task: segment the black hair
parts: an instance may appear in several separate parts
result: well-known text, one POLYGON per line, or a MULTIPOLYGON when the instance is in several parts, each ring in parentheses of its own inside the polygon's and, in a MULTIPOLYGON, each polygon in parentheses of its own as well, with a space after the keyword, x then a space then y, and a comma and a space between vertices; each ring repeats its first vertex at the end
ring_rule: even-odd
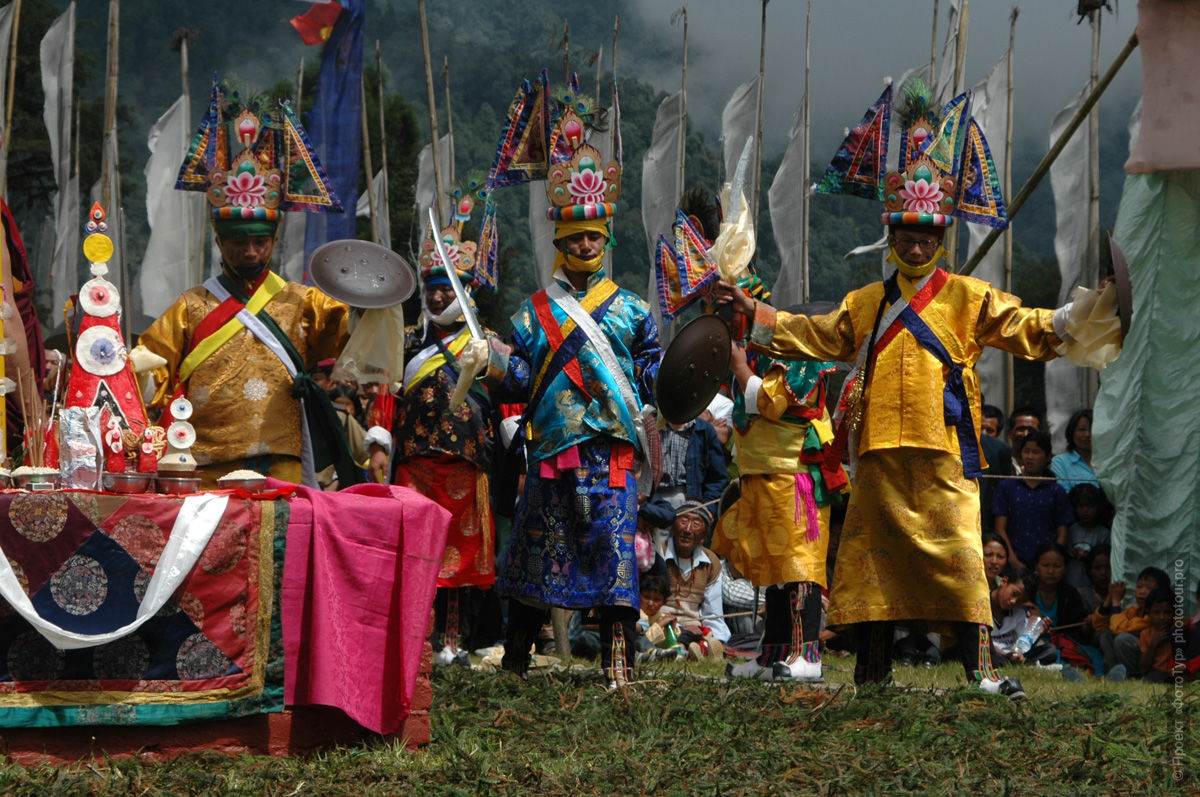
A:
POLYGON ((1147 615, 1155 604, 1166 603, 1170 606, 1174 607, 1174 597, 1171 591, 1165 587, 1159 587, 1150 592, 1144 603, 1144 610, 1147 615))
POLYGON ((1024 405, 1013 410, 1008 419, 1009 432, 1012 432, 1016 427, 1016 418, 1023 416, 1030 416, 1036 418, 1038 422, 1038 428, 1042 428, 1043 422, 1041 411, 1031 405, 1024 405))
POLYGON ((1079 506, 1092 505, 1097 508, 1097 520, 1100 525, 1110 526, 1115 509, 1101 488, 1090 482, 1081 482, 1072 487, 1068 493, 1068 497, 1077 514, 1079 506))
POLYGON ((1003 428, 1006 420, 1003 411, 997 406, 989 404, 983 404, 981 410, 982 416, 986 418, 995 418, 999 419, 999 427, 1003 428))
POLYGON ((656 592, 662 595, 664 602, 670 595, 670 583, 668 577, 662 573, 651 570, 641 574, 639 581, 639 587, 641 594, 650 591, 656 592))
POLYGON ((1011 551, 1009 546, 1005 539, 999 535, 993 532, 984 532, 982 536, 981 545, 986 546, 987 544, 995 542, 1000 544, 1005 550, 1007 555, 1011 557, 1011 551))
MULTIPOLYGON (((1024 448, 1028 445, 1032 443, 1037 445, 1046 453, 1048 460, 1053 457, 1052 446, 1050 435, 1043 431, 1038 430, 1030 433, 1021 440, 1017 448, 1017 456, 1019 457, 1024 448)), ((1031 475, 1041 475, 1039 474, 1028 474, 1031 475)))
POLYGON ((1008 583, 1019 582, 1023 587, 1027 596, 1032 597, 1036 590, 1037 583, 1035 573, 1026 567, 1015 566, 1010 564, 1000 573, 1001 577, 1008 583))
POLYGON ((1096 558, 1102 554, 1111 558, 1111 546, 1106 543, 1102 543, 1091 548, 1088 553, 1084 556, 1083 561, 1084 568, 1090 579, 1090 572, 1096 558))
POLYGON ((1149 579, 1153 579, 1156 583, 1156 589, 1170 589, 1170 580, 1166 572, 1159 568, 1151 566, 1149 566, 1140 571, 1136 580, 1149 579))
POLYGON ((720 230, 722 218, 722 210, 717 199, 711 190, 699 186, 686 190, 680 200, 679 207, 687 217, 695 217, 701 228, 699 232, 710 242, 714 242, 720 230))
POLYGON ((349 399, 354 408, 352 415, 357 419, 361 420, 363 412, 362 402, 359 397, 358 392, 355 388, 349 385, 340 384, 334 387, 330 392, 330 399, 336 404, 338 398, 345 398, 349 399))
MULTIPOLYGON (((1042 557, 1046 554, 1052 552, 1059 554, 1061 557, 1065 566, 1069 559, 1068 551, 1064 546, 1053 540, 1048 540, 1040 545, 1036 550, 1032 560, 1035 578, 1040 582, 1037 576, 1037 565, 1042 557)), ((1064 569, 1064 578, 1060 581, 1058 586, 1066 585, 1065 574, 1064 569)))
POLYGON ((1090 427, 1093 422, 1093 409, 1080 409, 1073 413, 1070 417, 1066 425, 1065 434, 1067 450, 1073 452, 1077 450, 1073 439, 1075 429, 1081 419, 1086 418, 1089 422, 1090 427))

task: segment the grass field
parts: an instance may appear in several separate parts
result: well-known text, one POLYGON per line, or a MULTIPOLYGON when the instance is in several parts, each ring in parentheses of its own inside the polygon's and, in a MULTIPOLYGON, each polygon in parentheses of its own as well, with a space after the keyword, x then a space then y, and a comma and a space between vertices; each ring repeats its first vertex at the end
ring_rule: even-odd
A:
POLYGON ((997 794, 1195 794, 1200 792, 1200 685, 1188 685, 1177 695, 1174 687, 1139 683, 1064 682, 1058 673, 1022 668, 1019 673, 1030 699, 1017 703, 966 688, 960 666, 897 669, 894 687, 855 689, 850 683, 851 659, 833 659, 826 663, 826 684, 818 689, 787 682, 732 682, 721 679, 719 664, 660 663, 642 668, 637 682, 622 692, 606 693, 594 666, 533 673, 527 684, 505 674, 475 672, 453 667, 436 671, 432 743, 417 753, 383 741, 302 758, 230 757, 203 753, 160 764, 126 761, 24 769, 9 764, 0 769, 0 791, 7 794, 70 795, 117 794, 489 794, 608 795, 962 793, 997 794))

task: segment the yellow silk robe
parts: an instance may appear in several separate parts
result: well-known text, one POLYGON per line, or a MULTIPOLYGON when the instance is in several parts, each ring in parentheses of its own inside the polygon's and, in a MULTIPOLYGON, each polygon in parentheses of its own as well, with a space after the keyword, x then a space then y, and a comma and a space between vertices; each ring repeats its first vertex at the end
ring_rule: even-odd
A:
MULTIPOLYGON (((199 466, 269 455, 300 458, 302 443, 302 409, 299 401, 291 396, 292 379, 279 359, 247 329, 243 329, 195 369, 188 382, 187 395, 195 410, 190 420, 198 437, 192 450, 199 466)), ((289 282, 265 307, 302 356, 308 369, 321 360, 337 356, 347 339, 348 306, 313 288, 289 282)), ((176 391, 178 367, 191 348, 193 335, 200 321, 220 303, 202 285, 187 290, 141 337, 139 343, 167 360, 167 365, 154 371, 158 387, 150 406, 165 406, 176 391)))
MULTIPOLYGON (((964 478, 956 430, 945 424, 943 402, 946 368, 904 328, 879 352, 866 387, 858 450, 860 457, 835 564, 828 620, 830 626, 889 620, 946 620, 990 624, 991 616, 981 548, 977 483, 964 478)), ((946 283, 920 314, 956 363, 964 365, 964 381, 977 436, 980 422, 979 384, 973 367, 985 346, 994 346, 1027 359, 1052 359, 1061 340, 1053 331, 1053 310, 1023 308, 1018 299, 971 277, 948 275, 946 283)), ((783 358, 854 361, 860 347, 869 341, 885 288, 880 282, 848 294, 838 309, 824 316, 809 317, 779 313, 759 303, 750 335, 750 348, 783 358)), ((915 290, 903 276, 898 281, 902 297, 910 300, 915 290)))

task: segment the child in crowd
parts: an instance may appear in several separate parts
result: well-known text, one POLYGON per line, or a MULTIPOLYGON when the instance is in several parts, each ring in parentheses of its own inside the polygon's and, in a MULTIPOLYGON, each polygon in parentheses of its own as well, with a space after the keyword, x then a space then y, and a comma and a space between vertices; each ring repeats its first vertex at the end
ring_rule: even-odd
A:
POLYGON ((999 583, 999 578, 1009 562, 1009 549, 1003 538, 993 532, 985 532, 982 537, 982 544, 985 572, 990 587, 994 589, 999 583))
POLYGON ((670 585, 669 578, 666 574, 651 570, 643 573, 640 578, 641 608, 638 626, 638 634, 635 645, 639 662, 659 658, 675 657, 682 648, 677 645, 668 646, 666 628, 673 620, 661 611, 670 593, 670 585))
POLYGON ((1139 634, 1151 624, 1145 608, 1146 598, 1157 589, 1169 589, 1170 584, 1168 576, 1160 568, 1148 567, 1139 572, 1134 591, 1135 604, 1122 612, 1121 604, 1126 592, 1125 581, 1115 581, 1111 583, 1106 600, 1089 618, 1092 628, 1098 635, 1103 656, 1106 676, 1117 667, 1130 674, 1139 672, 1140 649, 1139 644, 1139 634))
POLYGON ((1175 649, 1177 645, 1182 647, 1182 639, 1174 639, 1173 609, 1174 605, 1172 593, 1168 589, 1159 587, 1146 596, 1144 606, 1149 625, 1141 631, 1138 640, 1140 654, 1138 664, 1138 669, 1144 681, 1152 683, 1173 683, 1173 668, 1176 664, 1175 649))
POLYGON ((1063 546, 1055 542, 1048 542, 1041 545, 1035 555, 1034 564, 1037 585, 1035 604, 1041 615, 1049 619, 1049 629, 1040 640, 1049 643, 1059 650, 1059 660, 1090 671, 1094 668, 1089 656, 1078 647, 1087 616, 1077 591, 1065 582, 1065 573, 1068 553, 1063 546))
POLYGON ((1031 567, 1034 554, 1042 543, 1052 541, 1065 545, 1067 537, 1067 527, 1074 522, 1074 516, 1065 490, 1053 480, 1053 475, 1048 467, 1052 455, 1050 436, 1044 432, 1033 431, 1020 441, 1018 454, 1023 464, 1022 475, 1001 481, 993 497, 994 531, 1007 542, 1010 550, 1010 562, 1017 567, 1031 567))
POLYGON ((1055 661, 1059 653, 1053 646, 1039 640, 1025 655, 1015 651, 1015 645, 1027 619, 1037 612, 1024 605, 1035 595, 1037 587, 1034 573, 1023 567, 1010 567, 1000 578, 1000 584, 991 590, 991 604, 993 616, 993 630, 991 636, 994 662, 1010 661, 1016 663, 1032 662, 1036 661, 1047 663, 1055 661))
POLYGON ((1090 583, 1084 564, 1084 559, 1090 550, 1098 545, 1108 543, 1110 535, 1109 522, 1111 506, 1098 486, 1084 482, 1073 486, 1068 495, 1077 521, 1068 528, 1067 547, 1069 554, 1066 578, 1067 582, 1077 589, 1085 589, 1090 583))
MULTIPOLYGON (((1078 589, 1085 611, 1088 615, 1092 615, 1104 602, 1108 593, 1111 580, 1110 553, 1111 549, 1108 544, 1101 544, 1092 548, 1083 559, 1083 568, 1088 577, 1088 582, 1086 586, 1078 589)), ((1090 622, 1086 627, 1091 630, 1090 622)))

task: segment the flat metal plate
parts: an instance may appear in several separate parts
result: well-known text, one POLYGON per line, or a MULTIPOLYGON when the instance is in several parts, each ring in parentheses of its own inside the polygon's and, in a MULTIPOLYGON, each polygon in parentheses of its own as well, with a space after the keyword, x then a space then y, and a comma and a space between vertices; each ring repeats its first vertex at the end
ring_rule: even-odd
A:
POLYGON ((730 337, 726 324, 714 315, 701 315, 682 328, 668 347, 660 364, 656 387, 656 403, 663 418, 672 423, 683 424, 695 418, 705 410, 726 379, 730 360, 730 337))
POLYGON ((409 298, 416 288, 416 276, 411 266, 398 254, 380 245, 366 241, 349 239, 328 242, 315 250, 309 264, 309 275, 314 285, 332 297, 353 307, 371 309, 391 307, 409 298))

